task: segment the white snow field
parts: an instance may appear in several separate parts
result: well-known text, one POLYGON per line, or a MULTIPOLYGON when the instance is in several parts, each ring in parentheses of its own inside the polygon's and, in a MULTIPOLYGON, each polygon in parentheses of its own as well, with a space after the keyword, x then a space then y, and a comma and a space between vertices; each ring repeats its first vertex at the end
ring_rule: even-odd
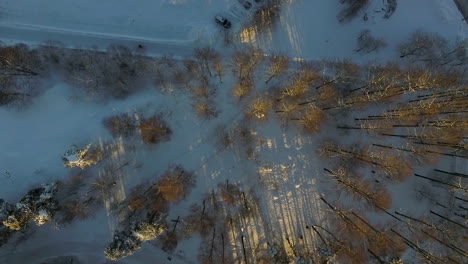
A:
MULTIPOLYGON (((71 144, 83 145, 110 141, 121 147, 121 152, 114 158, 117 164, 128 164, 120 170, 119 192, 111 198, 123 201, 132 186, 161 174, 170 164, 180 164, 197 175, 197 186, 192 189, 188 198, 171 208, 169 220, 186 215, 192 203, 200 203, 202 196, 227 180, 258 192, 261 208, 260 217, 255 221, 246 221, 241 232, 252 243, 279 240, 288 248, 287 238, 300 238, 305 245, 313 245, 318 238, 305 226, 326 221, 321 214, 324 207, 319 198, 321 193, 334 191, 325 186, 321 188, 319 176, 323 175, 323 165, 316 153, 318 140, 301 134, 296 127, 283 128, 278 120, 271 120, 256 129, 263 143, 255 151, 261 158, 247 161, 241 148, 222 152, 216 147, 217 127, 231 128, 243 122, 243 109, 232 98, 230 91, 234 81, 227 78, 220 87, 217 102, 222 111, 216 119, 207 121, 199 119, 193 112, 189 95, 161 93, 152 87, 122 100, 111 100, 101 103, 76 99, 71 87, 61 82, 55 83, 28 108, 19 110, 0 108, 0 197, 8 201, 16 201, 33 186, 69 176, 69 169, 64 167, 61 158, 71 144), (113 138, 102 124, 103 118, 116 114, 141 110, 148 113, 163 112, 173 132, 171 140, 152 148, 136 143, 131 146, 113 138), (257 186, 258 178, 266 177, 275 190, 257 186)), ((338 0, 291 0, 284 6, 278 25, 271 31, 260 34, 250 30, 240 30, 254 10, 245 11, 236 0, 0 0, 0 42, 7 44, 26 43, 32 46, 58 41, 69 47, 88 49, 94 47, 104 49, 111 44, 120 44, 135 48, 142 43, 148 54, 155 56, 169 54, 182 57, 191 55, 193 48, 203 45, 211 45, 223 49, 222 28, 214 22, 214 15, 221 14, 232 20, 239 43, 249 43, 268 52, 278 52, 300 60, 341 59, 348 58, 358 62, 389 62, 397 57, 396 46, 417 29, 437 33, 450 40, 468 37, 468 28, 452 0, 399 0, 397 10, 389 20, 381 18, 382 0, 371 1, 367 22, 359 18, 341 25, 336 18, 340 5, 338 0), (386 38, 390 45, 378 53, 361 55, 354 52, 357 35, 364 29, 369 29, 374 36, 386 38)), ((0 264, 37 264, 57 256, 76 256, 84 263, 107 264, 103 251, 117 227, 117 217, 110 215, 107 204, 91 218, 77 221, 65 226, 55 226, 53 222, 37 228, 23 241, 0 248, 0 264)), ((200 263, 197 258, 200 240, 197 236, 179 242, 177 249, 170 255, 151 243, 144 243, 143 248, 133 255, 115 263, 141 264, 158 263, 200 263)), ((426 207, 425 202, 417 201, 409 202, 408 189, 419 181, 412 179, 406 185, 393 187, 390 191, 394 194, 392 210, 401 209, 422 212, 426 207)), ((458 159, 453 163, 441 162, 442 166, 467 174, 468 166, 465 159, 458 159)), ((236 244, 237 258, 242 262, 242 249, 238 241, 231 241, 236 244)), ((321 138, 340 135, 322 131, 316 138, 321 138)), ((422 175, 433 168, 419 168, 422 175)))
MULTIPOLYGON (((214 23, 214 15, 222 14, 233 22, 233 31, 239 30, 256 8, 255 2, 251 10, 246 10, 235 0, 141 0, 137 2, 129 0, 104 0, 100 1, 84 0, 80 1, 62 0, 33 1, 29 0, 0 0, 0 27, 3 41, 7 43, 16 42, 39 44, 49 41, 59 41, 70 47, 85 47, 96 46, 105 49, 110 43, 132 46, 144 43, 150 53, 163 54, 189 55, 192 45, 215 44, 223 42, 219 36, 220 27, 214 23)), ((248 30, 239 33, 241 41, 251 43, 267 51, 281 52, 294 58, 310 59, 335 58, 351 58, 363 61, 383 60, 387 61, 395 59, 395 46, 417 30, 427 30, 434 33, 438 33, 449 39, 468 37, 468 30, 453 0, 412 0, 398 1, 398 8, 391 18, 387 20, 382 18, 381 10, 384 1, 372 0, 368 9, 368 20, 363 22, 362 15, 350 23, 340 24, 336 18, 340 5, 338 1, 330 0, 290 0, 284 5, 278 26, 270 32, 260 35, 248 30), (373 35, 384 38, 390 43, 385 51, 364 56, 358 55, 354 52, 357 34, 364 29, 369 29, 373 35)))

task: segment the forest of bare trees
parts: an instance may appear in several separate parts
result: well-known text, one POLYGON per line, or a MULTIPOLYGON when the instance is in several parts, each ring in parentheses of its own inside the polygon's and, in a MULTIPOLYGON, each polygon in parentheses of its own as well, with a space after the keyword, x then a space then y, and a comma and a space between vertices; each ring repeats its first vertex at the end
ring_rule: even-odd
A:
MULTIPOLYGON (((175 58, 168 56, 152 58, 123 46, 110 46, 107 51, 66 49, 60 46, 31 49, 23 45, 0 47, 0 106, 22 104, 40 95, 40 80, 56 68, 61 79, 85 97, 100 100, 115 98, 122 99, 143 89, 143 83, 149 83, 154 92, 187 98, 192 111, 184 116, 212 124, 228 106, 239 110, 232 125, 217 126, 211 141, 217 147, 215 155, 230 153, 237 159, 246 158, 249 166, 260 167, 264 146, 273 143, 264 139, 260 128, 265 125, 274 126, 301 139, 311 139, 316 143, 306 146, 321 159, 315 174, 306 174, 305 179, 318 179, 327 191, 318 193, 327 222, 310 224, 305 227, 317 238, 315 247, 308 247, 289 238, 281 245, 276 241, 250 241, 246 229, 262 217, 261 197, 244 183, 227 180, 206 191, 201 200, 187 200, 193 188, 197 188, 196 173, 177 165, 160 168, 150 180, 133 186, 119 199, 113 196, 125 189, 122 182, 127 172, 123 172, 135 157, 131 150, 138 142, 148 147, 171 141, 176 131, 167 112, 143 113, 139 111, 118 113, 103 119, 102 124, 115 142, 84 148, 78 158, 89 161, 83 166, 69 166, 70 175, 57 185, 57 200, 48 207, 28 199, 19 201, 28 205, 23 213, 0 199, 0 218, 6 228, 0 228, 0 244, 4 243, 19 229, 27 229, 29 219, 39 223, 54 221, 57 227, 90 217, 105 204, 108 212, 119 219, 118 228, 104 253, 112 260, 132 255, 146 240, 170 253, 174 251, 180 241, 196 235, 202 237, 197 259, 202 263, 282 263, 295 259, 317 259, 342 263, 402 263, 404 252, 411 251, 421 263, 464 263, 468 250, 463 242, 466 236, 466 173, 446 168, 445 162, 465 162, 468 157, 467 132, 467 44, 465 40, 448 41, 438 35, 417 31, 398 47, 399 61, 383 64, 359 64, 349 60, 294 61, 282 53, 265 54, 259 49, 247 46, 235 47, 231 53, 223 54, 211 47, 197 47, 189 58, 175 58), (421 210, 394 207, 403 186, 421 205, 421 210), (191 209, 174 219, 166 218, 171 209, 180 205, 191 209), (47 219, 38 218, 40 209, 48 211, 47 219), (117 150, 128 147, 128 153, 122 154, 117 150)), ((358 37, 356 52, 370 53, 385 47, 387 42, 364 31, 358 37)), ((368 1, 342 1, 350 6, 340 14, 346 20, 358 14, 368 1)), ((271 188, 255 177, 250 178, 262 188, 271 188)), ((274 6, 261 11, 257 16, 266 16, 265 12, 276 12, 274 6)), ((275 183, 272 189, 276 192, 280 183, 275 183)), ((30 194, 39 195, 36 187, 30 194)))

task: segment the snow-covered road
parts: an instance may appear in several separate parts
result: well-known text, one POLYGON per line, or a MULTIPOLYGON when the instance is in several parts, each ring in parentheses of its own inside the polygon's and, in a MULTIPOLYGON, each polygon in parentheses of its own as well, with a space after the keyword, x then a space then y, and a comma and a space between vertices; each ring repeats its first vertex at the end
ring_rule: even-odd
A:
POLYGON ((53 42, 59 42, 67 47, 78 48, 94 48, 103 49, 112 44, 121 44, 131 47, 144 46, 149 55, 177 54, 179 56, 184 56, 190 54, 194 46, 212 44, 222 28, 216 25, 213 18, 215 14, 227 9, 227 1, 196 0, 188 1, 171 0, 141 1, 136 5, 134 1, 124 0, 115 1, 105 0, 97 2, 89 0, 76 1, 64 0, 31 1, 27 0, 0 0, 0 40, 6 44, 23 43, 38 45, 53 42))
MULTIPOLYGON (((97 2, 89 0, 76 1, 62 0, 33 1, 29 0, 0 0, 0 40, 8 44, 20 42, 32 44, 42 44, 48 41, 61 41, 65 46, 86 48, 93 47, 103 49, 112 44, 121 44, 135 47, 141 44, 146 47, 149 55, 172 54, 183 56, 190 54, 194 46, 222 43, 222 28, 213 21, 214 15, 221 14, 229 18, 233 23, 232 31, 236 32, 254 11, 256 6, 250 10, 244 10, 236 0, 141 0, 137 4, 129 0, 110 1, 104 0, 97 2)), ((338 1, 320 0, 312 1, 292 0, 283 6, 283 11, 276 27, 272 30, 263 34, 253 31, 240 33, 240 39, 269 52, 279 52, 293 57, 313 60, 325 58, 347 58, 362 62, 394 60, 396 54, 395 48, 413 32, 421 29, 440 34, 449 39, 468 37, 468 28, 453 0, 421 0, 399 1, 397 10, 390 19, 383 19, 381 13, 382 1, 372 1, 366 12, 369 20, 365 21, 358 17, 350 23, 341 24, 337 21, 336 16, 341 7, 338 1), (375 36, 384 38, 390 45, 379 53, 360 55, 355 52, 356 36, 364 29, 369 29, 375 36)))
POLYGON ((19 24, 6 24, 4 23, 0 25, 0 32, 2 32, 2 41, 7 44, 21 43, 25 43, 33 45, 42 44, 47 44, 48 41, 59 42, 68 47, 77 48, 92 47, 96 47, 100 49, 104 49, 111 44, 119 44, 135 48, 139 45, 143 45, 148 54, 153 55, 176 54, 179 56, 186 56, 191 53, 195 44, 195 39, 180 40, 154 39, 135 36, 104 34, 100 34, 93 32, 89 32, 57 29, 40 26, 25 25, 19 24))

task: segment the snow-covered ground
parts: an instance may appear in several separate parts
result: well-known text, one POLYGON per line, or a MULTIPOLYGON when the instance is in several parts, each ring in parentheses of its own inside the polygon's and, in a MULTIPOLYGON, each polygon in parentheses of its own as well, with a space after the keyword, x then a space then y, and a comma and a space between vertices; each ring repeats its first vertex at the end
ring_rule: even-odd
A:
MULTIPOLYGON (((89 0, 80 1, 64 0, 33 1, 25 0, 1 0, 0 5, 0 26, 2 33, 2 41, 7 43, 20 42, 39 44, 49 41, 59 41, 68 46, 85 48, 92 46, 104 48, 113 42, 133 46, 144 43, 148 48, 149 52, 157 54, 175 54, 180 56, 190 54, 192 45, 222 44, 220 36, 221 27, 214 22, 214 15, 221 14, 233 21, 233 31, 238 30, 258 6, 254 3, 252 10, 246 10, 235 0, 142 0, 137 3, 129 0, 105 0, 97 2, 89 0)), ((360 61, 387 60, 395 60, 395 47, 416 30, 424 30, 440 34, 448 39, 463 38, 468 37, 468 29, 453 0, 414 0, 398 1, 398 8, 390 19, 383 19, 382 9, 384 1, 372 0, 367 10, 368 20, 364 21, 361 15, 350 23, 340 24, 336 17, 341 6, 338 1, 322 0, 311 1, 303 0, 289 0, 283 7, 279 23, 272 31, 261 34, 247 30, 239 33, 242 41, 251 43, 266 51, 281 52, 291 57, 307 59, 338 58, 352 58, 360 61), (390 45, 382 52, 364 56, 354 53, 357 35, 364 29, 369 29, 373 35, 384 38, 390 45)))
MULTIPOLYGON (((105 117, 142 108, 148 111, 164 112, 174 133, 172 140, 153 149, 137 146, 138 152, 122 157, 123 161, 131 161, 123 176, 124 184, 132 185, 150 178, 167 168, 168 164, 181 164, 198 175, 197 184, 188 200, 178 205, 171 213, 172 219, 185 212, 193 202, 200 202, 200 197, 228 179, 246 186, 258 183, 255 178, 264 173, 278 188, 274 190, 263 190, 261 220, 257 223, 247 223, 245 236, 255 242, 260 236, 285 238, 302 236, 306 244, 313 244, 315 236, 303 227, 322 220, 318 194, 329 190, 320 188, 319 176, 323 175, 321 162, 316 154, 317 142, 308 137, 282 127, 274 121, 258 129, 264 143, 260 149, 261 163, 246 163, 240 149, 230 153, 220 152, 215 145, 218 124, 229 129, 242 121, 243 112, 230 97, 228 79, 217 103, 223 106, 220 115, 215 121, 202 121, 193 114, 189 98, 181 94, 167 95, 150 89, 122 100, 111 100, 103 104, 73 100, 72 88, 62 83, 55 83, 27 109, 18 111, 0 107, 1 128, 0 133, 0 197, 14 202, 34 185, 68 177, 68 169, 63 166, 61 157, 71 144, 83 145, 114 140, 101 123, 105 117)), ((373 61, 384 62, 397 58, 395 47, 413 32, 420 29, 439 34, 450 40, 468 37, 468 28, 452 0, 399 0, 396 12, 386 21, 380 13, 381 1, 371 1, 367 22, 359 18, 349 23, 342 24, 337 21, 336 16, 340 7, 338 1, 326 0, 292 0, 284 6, 278 25, 269 33, 259 35, 252 31, 240 31, 240 26, 253 11, 245 11, 236 0, 83 0, 79 1, 63 0, 0 0, 0 41, 9 44, 21 42, 36 45, 51 41, 60 41, 68 47, 89 48, 93 45, 103 49, 110 44, 121 44, 133 47, 143 44, 151 55, 172 54, 178 56, 189 56, 195 46, 206 45, 222 46, 221 29, 213 20, 214 14, 222 14, 232 20, 240 40, 269 52, 280 52, 294 58, 312 60, 349 58, 359 62, 373 61), (361 56, 354 51, 357 35, 364 29, 368 29, 376 36, 385 38, 390 44, 382 52, 361 56)), ((14 252, 10 246, 0 250, 0 263, 37 263, 54 256, 79 255, 85 263, 104 263, 103 248, 111 240, 116 220, 101 209, 94 218, 57 228, 51 224, 37 229, 30 239, 18 245, 14 252)), ((197 240, 192 238, 189 242, 183 241, 169 261, 165 252, 149 244, 132 256, 117 263, 197 263, 197 240)), ((393 209, 408 206, 408 194, 395 196, 393 209)), ((467 172, 466 161, 457 161, 453 166, 460 172, 467 172)), ((401 193, 402 189, 397 188, 391 192, 401 193)), ((326 130, 319 137, 327 136, 326 130)))
POLYGON ((348 58, 363 61, 375 60, 380 61, 394 60, 396 56, 395 47, 407 38, 412 33, 417 30, 426 30, 433 33, 438 33, 449 39, 453 39, 457 37, 468 38, 468 28, 452 0, 410 0, 398 1, 398 6, 394 14, 387 20, 383 18, 382 10, 384 1, 375 0, 370 2, 370 6, 367 10, 368 20, 364 22, 362 14, 350 23, 340 24, 335 16, 340 8, 339 1, 320 0, 316 1, 300 0, 293 1, 291 5, 286 5, 278 27, 270 36, 259 37, 257 41, 259 46, 264 49, 284 52, 290 56, 308 59, 335 58, 348 58), (384 38, 390 45, 382 52, 362 57, 354 52, 356 45, 356 39, 360 31, 368 28, 373 35, 384 38))

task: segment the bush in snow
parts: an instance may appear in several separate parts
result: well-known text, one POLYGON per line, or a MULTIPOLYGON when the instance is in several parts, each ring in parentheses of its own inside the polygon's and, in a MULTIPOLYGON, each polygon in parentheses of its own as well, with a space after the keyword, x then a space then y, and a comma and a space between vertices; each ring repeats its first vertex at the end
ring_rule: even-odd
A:
POLYGON ((385 40, 381 38, 377 38, 371 35, 370 31, 369 30, 365 30, 360 33, 360 34, 357 41, 357 47, 356 52, 361 52, 370 53, 378 50, 387 46, 388 44, 385 40))
POLYGON ((65 153, 62 159, 65 166, 70 168, 77 167, 82 169, 88 166, 94 165, 103 159, 103 154, 101 150, 97 148, 91 148, 91 143, 83 149, 79 149, 76 145, 72 145, 70 149, 65 153))
POLYGON ((159 114, 142 120, 139 127, 141 134, 141 138, 144 143, 151 144, 157 144, 161 142, 167 141, 171 138, 172 131, 165 120, 163 118, 161 114, 159 114))
POLYGON ((387 19, 391 17, 395 11, 397 7, 397 0, 387 0, 387 2, 385 8, 385 13, 384 18, 386 18, 387 19))
POLYGON ((219 112, 216 108, 214 104, 215 103, 210 100, 203 99, 199 99, 194 101, 193 107, 195 111, 196 115, 206 120, 208 120, 217 117, 219 112))
POLYGON ((128 230, 121 231, 117 231, 114 235, 113 241, 108 245, 104 251, 105 256, 109 259, 114 260, 126 257, 132 255, 136 251, 141 248, 141 242, 152 240, 156 238, 164 232, 166 228, 166 222, 165 224, 166 216, 161 215, 157 213, 148 214, 146 221, 139 222, 134 225, 128 230))
POLYGON ((362 10, 368 5, 369 1, 370 0, 340 0, 341 3, 347 5, 344 9, 339 12, 338 17, 339 22, 342 22, 349 21, 358 15, 358 13, 362 10))
POLYGON ((176 166, 168 169, 164 174, 158 184, 158 189, 161 193, 163 198, 168 201, 178 201, 184 198, 188 193, 191 187, 195 185, 195 179, 193 173, 186 171, 180 166, 176 166))
POLYGON ((57 202, 54 198, 54 196, 57 191, 57 183, 55 182, 50 184, 46 184, 41 187, 31 190, 16 204, 15 208, 7 218, 3 222, 4 225, 13 230, 20 230, 24 228, 29 220, 34 220, 37 225, 42 225, 50 221, 53 217, 58 207, 57 202))
POLYGON ((260 97, 256 98, 250 102, 248 106, 248 110, 245 113, 246 117, 250 119, 262 120, 266 120, 268 116, 268 113, 271 111, 272 107, 272 102, 270 98, 263 96, 265 97, 260 97))
POLYGON ((150 221, 140 222, 136 224, 134 230, 133 235, 135 236, 142 241, 148 241, 153 240, 163 233, 165 231, 166 227, 165 221, 166 217, 160 215, 156 215, 152 217, 155 219, 150 219, 150 221))
POLYGON ((131 137, 135 132, 137 126, 136 125, 136 121, 134 117, 127 113, 123 113, 118 115, 117 115, 106 118, 103 121, 104 126, 111 132, 112 136, 116 138, 121 136, 124 137, 131 137))
POLYGON ((113 240, 104 251, 105 257, 111 260, 115 260, 132 255, 135 251, 141 248, 141 240, 139 239, 130 232, 121 231, 117 231, 114 235, 113 240))
POLYGON ((437 34, 420 31, 416 31, 411 35, 409 39, 400 44, 398 47, 400 54, 400 58, 406 58, 404 57, 412 58, 418 60, 426 60, 431 59, 438 58, 442 57, 447 46, 447 42, 444 38, 437 34))

